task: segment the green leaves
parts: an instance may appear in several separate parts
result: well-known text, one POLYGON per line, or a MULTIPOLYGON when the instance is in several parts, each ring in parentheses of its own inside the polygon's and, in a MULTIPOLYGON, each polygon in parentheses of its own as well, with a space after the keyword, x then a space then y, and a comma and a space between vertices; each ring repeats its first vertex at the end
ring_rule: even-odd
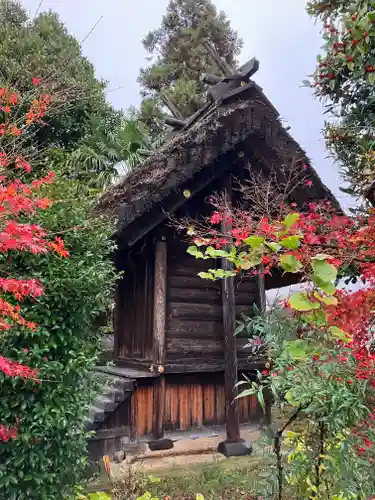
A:
POLYGON ((318 299, 319 301, 328 306, 332 306, 337 305, 338 301, 337 301, 336 297, 332 297, 331 295, 325 296, 321 295, 316 290, 314 293, 314 297, 318 299))
POLYGON ((347 342, 349 338, 349 336, 346 332, 339 328, 335 326, 331 326, 329 329, 330 332, 333 337, 344 342, 347 342))
POLYGON ((279 243, 271 242, 265 242, 265 245, 269 248, 275 253, 279 251, 282 247, 279 243))
POLYGON ((194 246, 189 246, 187 249, 187 253, 193 256, 198 259, 204 259, 206 260, 212 258, 232 258, 231 254, 226 251, 227 250, 217 249, 212 246, 208 246, 204 252, 198 249, 197 246, 193 245, 194 246))
POLYGON ((293 235, 285 238, 280 241, 280 243, 284 248, 291 249, 297 249, 300 245, 301 236, 297 235, 293 235))
POLYGON ((97 362, 96 356, 100 351, 100 336, 98 326, 94 323, 99 314, 107 311, 112 302, 111 293, 116 277, 110 255, 114 248, 110 241, 111 225, 107 219, 93 217, 91 211, 92 204, 85 187, 73 181, 57 181, 47 189, 45 195, 55 201, 50 209, 33 214, 33 222, 39 224, 53 233, 77 226, 82 229, 75 231, 65 231, 63 237, 71 256, 65 260, 52 254, 40 255, 25 254, 15 257, 8 266, 8 271, 13 275, 25 276, 25 269, 43 282, 47 293, 36 301, 25 302, 25 318, 36 321, 38 328, 32 335, 20 329, 9 331, 8 341, 3 346, 3 355, 11 355, 15 360, 15 349, 19 351, 20 359, 41 368, 41 381, 37 392, 33 392, 34 387, 19 381, 2 380, 0 422, 12 421, 16 411, 22 423, 19 439, 2 446, 9 459, 9 465, 4 462, 0 475, 0 497, 25 499, 52 498, 59 500, 72 497, 70 493, 75 485, 81 481, 86 467, 84 458, 87 441, 84 429, 84 420, 88 413, 89 402, 94 396, 95 388, 91 381, 91 370, 97 362), (14 477, 15 484, 6 484, 6 477, 14 477), (27 347, 30 351, 24 354, 23 347, 27 347), (82 221, 91 221, 82 227, 82 221), (40 438, 40 442, 35 442, 34 437, 40 438))
POLYGON ((298 311, 309 311, 320 308, 320 306, 319 302, 312 302, 306 292, 296 292, 290 297, 289 302, 290 306, 294 309, 298 311))
POLYGON ((332 295, 336 292, 336 288, 334 284, 330 282, 326 282, 322 280, 316 276, 312 275, 312 280, 324 293, 328 295, 332 295))
POLYGON ((193 256, 198 259, 200 258, 204 259, 205 257, 203 253, 204 252, 199 251, 197 247, 195 246, 191 246, 187 248, 187 253, 193 256))
POLYGON ((302 264, 298 261, 296 257, 293 255, 285 254, 287 255, 281 255, 280 258, 280 265, 283 270, 287 272, 296 273, 302 268, 302 264))
POLYGON ((315 276, 322 282, 326 283, 334 281, 337 277, 337 270, 335 266, 329 263, 325 260, 325 256, 323 257, 316 256, 312 261, 311 265, 315 276))
POLYGON ((252 248, 256 249, 261 247, 264 241, 264 239, 263 237, 255 236, 251 236, 244 240, 244 244, 245 244, 252 247, 252 248))
POLYGON ((107 493, 103 492, 99 492, 95 493, 92 493, 88 494, 88 500, 111 500, 111 498, 107 493))
POLYGON ((310 350, 308 345, 306 341, 300 340, 296 340, 294 341, 290 341, 285 343, 285 350, 288 355, 296 361, 300 361, 305 359, 309 356, 309 352, 310 350))
POLYGON ((288 229, 292 227, 300 218, 300 214, 298 213, 291 213, 286 216, 283 222, 283 225, 288 229))
POLYGON ((298 406, 298 402, 294 399, 294 392, 291 390, 290 390, 285 393, 285 398, 288 403, 292 406, 298 406))
POLYGON ((217 279, 223 279, 236 276, 237 273, 234 271, 219 269, 209 269, 208 272, 202 272, 198 273, 198 276, 203 279, 206 279, 214 281, 217 279))

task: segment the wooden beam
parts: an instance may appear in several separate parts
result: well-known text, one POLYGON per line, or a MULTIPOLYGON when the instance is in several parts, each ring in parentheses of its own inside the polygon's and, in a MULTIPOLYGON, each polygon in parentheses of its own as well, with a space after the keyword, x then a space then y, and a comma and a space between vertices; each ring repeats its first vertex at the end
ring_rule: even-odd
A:
POLYGON ((163 102, 168 108, 172 114, 173 117, 178 120, 182 120, 184 119, 182 115, 170 98, 164 93, 161 93, 161 99, 163 102))
MULTIPOLYGON (((233 277, 222 280, 222 295, 223 317, 224 341, 225 392, 226 404, 226 420, 227 442, 235 442, 240 440, 239 413, 239 405, 236 397, 238 393, 236 385, 238 381, 237 355, 235 331, 236 327, 235 310, 235 299, 234 279, 233 277)), ((230 174, 225 177, 224 183, 226 202, 229 207, 231 205, 232 197, 232 180, 230 174)), ((221 258, 221 263, 222 269, 227 270, 231 269, 231 265, 225 258, 221 258)), ((229 230, 227 225, 221 229, 225 232, 229 230)))
POLYGON ((164 117, 164 120, 166 124, 170 126, 174 129, 176 130, 180 130, 184 128, 186 124, 186 122, 180 119, 178 119, 174 117, 164 117))
POLYGON ((152 435, 155 440, 163 439, 164 435, 164 424, 166 404, 166 383, 165 376, 161 375, 157 380, 153 388, 153 404, 152 427, 152 435))
MULTIPOLYGON (((166 359, 166 324, 167 270, 167 242, 164 236, 156 242, 155 249, 154 288, 153 338, 153 363, 156 365, 164 366, 166 359)), ((154 439, 158 440, 164 437, 165 406, 166 390, 165 376, 161 375, 157 380, 153 389, 153 405, 152 432, 154 439)))
MULTIPOLYGON (((257 285, 257 300, 258 304, 257 305, 261 313, 265 313, 267 304, 266 299, 265 276, 262 274, 263 266, 258 266, 257 285)), ((271 390, 267 386, 264 391, 264 397, 265 405, 264 412, 262 420, 262 425, 269 426, 271 423, 271 412, 273 400, 273 396, 271 390)))
POLYGON ((161 365, 165 364, 166 357, 165 348, 166 313, 167 274, 167 243, 165 237, 161 237, 161 239, 156 242, 155 249, 154 285, 153 331, 153 360, 154 364, 161 365))
POLYGON ((205 168, 193 178, 189 180, 175 192, 174 192, 164 201, 159 203, 152 213, 148 212, 135 222, 126 227, 125 232, 118 235, 119 240, 122 238, 122 234, 129 235, 126 241, 128 247, 132 246, 153 229, 186 203, 191 197, 197 194, 212 182, 219 177, 235 166, 236 162, 244 161, 240 155, 241 150, 238 152, 234 151, 228 154, 225 160, 214 164, 210 167, 205 168), (190 191, 190 197, 186 198, 183 194, 185 190, 190 191))
POLYGON ((217 66, 220 71, 221 71, 223 75, 228 76, 229 76, 233 73, 233 69, 223 60, 217 52, 215 48, 207 41, 206 42, 205 40, 204 45, 212 60, 217 66))
POLYGON ((260 265, 258 268, 257 281, 257 295, 258 303, 257 305, 261 312, 264 312, 266 309, 266 295, 265 282, 265 278, 263 274, 262 273, 263 269, 260 265))

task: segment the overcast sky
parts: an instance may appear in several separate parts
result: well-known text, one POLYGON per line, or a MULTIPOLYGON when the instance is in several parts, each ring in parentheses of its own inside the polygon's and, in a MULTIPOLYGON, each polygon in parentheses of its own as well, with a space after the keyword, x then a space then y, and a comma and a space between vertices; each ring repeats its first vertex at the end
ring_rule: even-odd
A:
MULTIPOLYGON (((324 123, 320 105, 310 94, 309 90, 301 87, 302 80, 313 71, 317 54, 321 44, 320 27, 315 25, 305 12, 305 0, 213 0, 218 8, 226 12, 233 26, 244 40, 244 47, 241 58, 242 62, 254 56, 260 61, 260 70, 254 77, 291 128, 291 132, 308 154, 322 179, 334 192, 345 209, 351 201, 338 190, 340 179, 336 166, 327 158, 321 133, 324 123)), ((141 45, 141 39, 150 30, 158 27, 169 0, 43 0, 41 10, 52 9, 58 13, 70 32, 79 40, 83 40, 97 21, 103 16, 98 25, 82 45, 83 54, 94 64, 98 76, 108 81, 108 97, 116 108, 126 108, 139 103, 139 87, 136 81, 140 67, 147 64, 146 55, 141 45)), ((22 0, 30 15, 34 15, 41 0, 22 0)))

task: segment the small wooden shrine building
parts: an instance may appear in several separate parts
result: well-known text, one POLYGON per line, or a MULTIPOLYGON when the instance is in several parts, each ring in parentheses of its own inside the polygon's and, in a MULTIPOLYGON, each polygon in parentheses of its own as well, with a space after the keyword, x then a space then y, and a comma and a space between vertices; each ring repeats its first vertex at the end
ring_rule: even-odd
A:
POLYGON ((248 340, 234 337, 234 330, 241 313, 251 314, 255 303, 261 310, 265 304, 265 290, 291 284, 296 277, 276 274, 265 279, 226 280, 215 282, 200 279, 198 272, 224 263, 198 260, 186 253, 188 245, 170 224, 170 217, 200 217, 209 215, 212 208, 207 202, 208 195, 225 190, 227 198, 232 204, 241 203, 241 193, 234 188, 234 182, 246 180, 250 168, 265 175, 282 167, 300 170, 312 183, 311 187, 303 183, 292 194, 292 201, 301 206, 310 200, 335 199, 321 181, 304 153, 282 124, 277 111, 251 77, 258 67, 257 60, 252 60, 239 70, 235 72, 217 59, 223 77, 204 76, 209 83, 207 102, 191 119, 183 121, 171 105, 175 116, 167 121, 175 130, 172 138, 134 170, 120 183, 110 188, 100 201, 99 209, 116 215, 118 222, 115 236, 118 243, 116 266, 125 273, 118 284, 116 297, 114 365, 97 369, 105 376, 111 378, 108 391, 96 401, 91 415, 92 427, 97 429, 96 442, 98 456, 122 446, 127 439, 161 440, 167 431, 183 431, 196 428, 227 425, 227 442, 240 442, 240 424, 248 422, 260 423, 262 412, 254 396, 232 402, 236 393, 234 386, 242 372, 251 376, 264 364, 243 347, 248 340))

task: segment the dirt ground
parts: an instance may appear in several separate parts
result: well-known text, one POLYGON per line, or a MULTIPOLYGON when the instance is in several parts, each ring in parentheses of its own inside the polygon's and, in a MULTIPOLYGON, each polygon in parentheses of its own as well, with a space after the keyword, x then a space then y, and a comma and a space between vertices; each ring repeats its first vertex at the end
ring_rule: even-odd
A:
MULTIPOLYGON (((210 463, 224 460, 228 460, 216 451, 218 444, 226 438, 225 432, 219 432, 215 435, 199 435, 195 437, 181 437, 174 442, 174 448, 169 450, 157 451, 150 451, 148 446, 144 446, 144 450, 128 454, 125 460, 120 464, 113 464, 111 467, 113 472, 119 472, 130 465, 134 468, 153 474, 157 472, 167 471, 178 468, 185 468, 191 465, 210 463)), ((253 427, 241 431, 241 438, 253 442, 259 439, 259 430, 253 427)))

